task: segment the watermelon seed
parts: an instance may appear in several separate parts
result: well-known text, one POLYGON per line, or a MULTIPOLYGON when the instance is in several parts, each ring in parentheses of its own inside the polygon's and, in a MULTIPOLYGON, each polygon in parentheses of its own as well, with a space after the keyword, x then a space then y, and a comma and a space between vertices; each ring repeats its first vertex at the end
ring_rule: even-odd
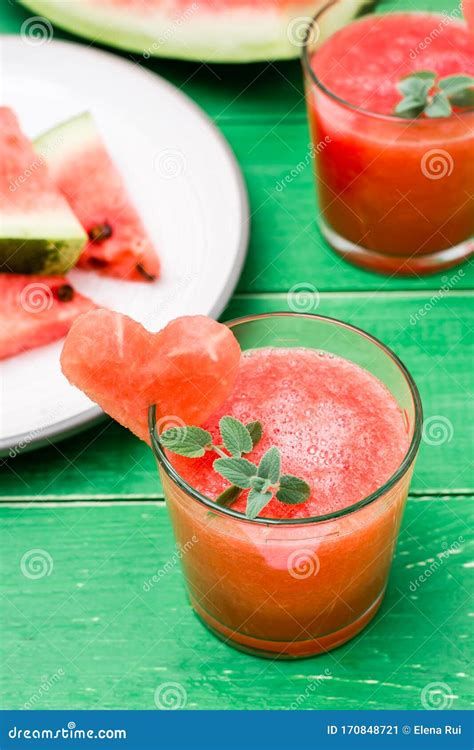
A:
POLYGON ((68 284, 62 284, 57 290, 57 298, 61 301, 66 302, 71 300, 74 296, 74 291, 73 287, 68 284))
POLYGON ((137 265, 136 263, 136 271, 143 276, 144 279, 151 282, 156 280, 156 276, 152 274, 149 274, 142 264, 138 263, 137 265))
POLYGON ((108 265, 108 261, 104 260, 104 259, 92 256, 87 260, 87 262, 89 267, 93 269, 99 269, 106 268, 108 265))
POLYGON ((111 237, 113 232, 111 226, 107 223, 99 224, 91 228, 88 233, 89 238, 91 242, 96 243, 100 243, 107 239, 111 237))

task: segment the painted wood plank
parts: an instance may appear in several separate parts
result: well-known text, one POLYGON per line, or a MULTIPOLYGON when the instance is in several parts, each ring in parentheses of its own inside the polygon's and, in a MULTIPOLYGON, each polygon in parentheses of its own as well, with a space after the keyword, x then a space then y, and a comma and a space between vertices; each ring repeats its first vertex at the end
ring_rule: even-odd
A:
MULTIPOLYGON (((427 441, 423 442, 411 489, 419 492, 444 491, 455 492, 473 489, 472 454, 473 424, 472 413, 473 313, 472 294, 452 292, 435 298, 429 293, 392 293, 388 295, 362 293, 324 294, 304 300, 304 309, 345 320, 368 330, 394 349, 411 371, 420 389, 428 424, 427 441)), ((145 445, 114 423, 106 421, 99 426, 71 439, 33 453, 21 453, 0 463, 0 497, 7 500, 11 496, 52 498, 71 497, 161 497, 161 490, 151 452, 145 445)), ((297 298, 283 295, 235 296, 224 315, 223 320, 248 314, 291 309, 299 302, 297 298)))
POLYGON ((386 599, 377 618, 357 639, 330 654, 299 662, 272 662, 246 656, 217 641, 194 617, 187 602, 165 506, 131 504, 114 506, 1 508, 1 559, 3 587, 0 609, 2 624, 0 651, 3 708, 101 708, 154 709, 154 691, 167 681, 179 683, 191 709, 286 708, 422 708, 422 691, 433 682, 445 682, 454 709, 469 706, 469 575, 468 540, 471 499, 466 497, 437 499, 422 497, 409 500, 386 599), (22 574, 21 561, 32 548, 46 551, 50 575, 33 580, 22 574), (147 592, 143 587, 152 574, 158 574, 158 583, 147 592))

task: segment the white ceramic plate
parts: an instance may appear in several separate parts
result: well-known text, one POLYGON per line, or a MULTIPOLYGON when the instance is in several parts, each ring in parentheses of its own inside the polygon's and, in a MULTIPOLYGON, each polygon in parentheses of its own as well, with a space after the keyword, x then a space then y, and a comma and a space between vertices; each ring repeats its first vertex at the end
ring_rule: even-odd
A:
MULTIPOLYGON (((167 81, 120 57, 73 43, 51 41, 38 45, 14 36, 0 37, 2 66, 1 103, 14 108, 24 131, 32 138, 67 118, 86 110, 92 112, 154 241, 162 262, 162 278, 152 284, 125 282, 75 270, 69 274, 76 288, 98 303, 132 316, 151 330, 158 330, 172 318, 187 314, 205 314, 216 317, 221 313, 238 279, 245 254, 248 236, 248 206, 244 183, 234 157, 222 136, 200 109, 167 81)), ((75 431, 100 417, 102 412, 80 392, 69 385, 60 372, 59 359, 62 341, 7 360, 0 364, 0 454, 37 445, 75 431)))

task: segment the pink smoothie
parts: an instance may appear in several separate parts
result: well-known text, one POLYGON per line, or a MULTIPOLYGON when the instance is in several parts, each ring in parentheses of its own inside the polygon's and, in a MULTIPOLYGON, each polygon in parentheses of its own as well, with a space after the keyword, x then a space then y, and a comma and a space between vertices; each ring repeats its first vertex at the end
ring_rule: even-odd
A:
MULTIPOLYGON (((291 473, 304 479, 312 486, 311 498, 303 505, 284 505, 273 499, 261 515, 268 517, 307 517, 325 514, 344 508, 362 499, 385 483, 397 469, 407 451, 409 440, 402 414, 395 399, 378 379, 352 362, 325 352, 301 348, 266 348, 243 352, 238 378, 233 394, 217 413, 204 426, 217 439, 219 417, 229 414, 246 423, 258 419, 264 427, 264 435, 254 452, 246 456, 255 463, 271 445, 278 446, 282 455, 282 473, 291 473)), ((170 455, 173 464, 190 485, 213 499, 228 486, 228 482, 213 471, 212 464, 217 454, 209 453, 201 459, 191 459, 170 455)), ((245 493, 232 508, 245 510, 245 493)))
POLYGON ((458 73, 474 74, 474 60, 471 35, 466 24, 459 20, 439 14, 411 12, 382 15, 369 15, 339 30, 327 42, 322 44, 312 59, 312 66, 316 75, 329 90, 349 103, 378 113, 391 114, 396 104, 402 98, 395 85, 401 78, 418 70, 432 70, 441 77, 458 73))

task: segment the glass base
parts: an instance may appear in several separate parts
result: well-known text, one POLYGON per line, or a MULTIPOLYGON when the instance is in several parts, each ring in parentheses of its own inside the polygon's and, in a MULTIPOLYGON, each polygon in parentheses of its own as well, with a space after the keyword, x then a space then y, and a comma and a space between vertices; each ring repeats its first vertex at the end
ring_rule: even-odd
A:
POLYGON ((356 620, 345 627, 333 633, 327 634, 317 639, 286 641, 265 640, 234 631, 221 623, 204 610, 195 600, 191 599, 192 607, 204 625, 216 636, 228 645, 252 655, 264 658, 288 660, 312 657, 330 651, 347 642, 360 632, 370 621, 376 613, 382 601, 385 589, 370 607, 356 620))
POLYGON ((407 256, 398 256, 378 253, 346 240, 320 218, 319 225, 323 236, 333 249, 346 260, 362 268, 380 273, 401 276, 409 276, 433 274, 452 267, 471 257, 474 253, 474 239, 470 239, 457 245, 444 249, 432 254, 407 256))

